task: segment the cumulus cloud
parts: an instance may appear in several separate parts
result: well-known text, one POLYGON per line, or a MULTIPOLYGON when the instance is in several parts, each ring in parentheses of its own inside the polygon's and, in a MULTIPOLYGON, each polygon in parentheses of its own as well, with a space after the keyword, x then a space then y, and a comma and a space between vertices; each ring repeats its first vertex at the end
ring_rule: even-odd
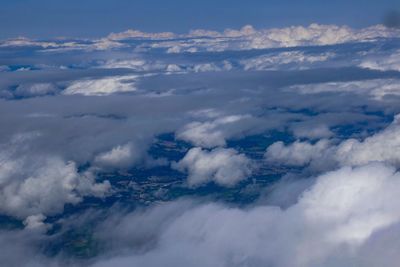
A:
POLYGON ((276 267, 283 266, 349 266, 354 265, 373 266, 377 262, 387 262, 386 266, 396 266, 399 258, 396 253, 392 254, 385 253, 369 255, 364 253, 380 243, 387 249, 398 244, 394 239, 388 239, 385 230, 391 229, 392 233, 398 233, 398 228, 391 227, 399 223, 400 217, 397 196, 400 190, 400 174, 393 168, 384 164, 371 164, 366 166, 354 168, 347 167, 319 176, 312 187, 299 197, 298 202, 285 210, 268 205, 255 207, 248 209, 230 208, 220 204, 209 204, 191 205, 175 203, 149 211, 143 214, 129 215, 121 225, 129 226, 129 222, 146 229, 159 225, 159 229, 151 231, 158 234, 150 239, 141 239, 136 233, 140 233, 137 227, 112 228, 118 234, 120 228, 124 237, 132 236, 131 241, 122 244, 138 244, 139 240, 144 241, 138 249, 148 246, 142 253, 116 256, 99 261, 93 266, 130 266, 134 265, 157 266, 204 266, 263 266, 268 265, 276 267), (153 223, 162 220, 162 224, 153 223))
MULTIPOLYGON (((75 164, 71 162, 65 163, 57 159, 44 159, 44 162, 38 161, 42 165, 30 174, 28 173, 18 173, 18 171, 12 175, 2 174, 2 184, 3 184, 1 197, 2 201, 0 208, 4 213, 14 216, 21 217, 39 213, 50 214, 55 214, 62 211, 65 204, 69 203, 76 204, 82 201, 82 196, 89 195, 101 196, 105 194, 110 186, 108 182, 100 183, 94 183, 94 178, 88 173, 83 175, 78 173, 75 164)), ((12 164, 16 165, 20 168, 24 168, 23 172, 28 172, 28 166, 17 164, 13 162, 6 162, 6 167, 12 164)), ((4 171, 9 173, 9 170, 4 171)))
MULTIPOLYGON (((399 259, 398 254, 389 252, 398 247, 398 238, 400 221, 400 213, 397 197, 400 191, 400 175, 394 168, 382 163, 371 163, 361 167, 344 167, 317 177, 314 184, 301 195, 296 203, 285 209, 274 206, 264 205, 242 209, 215 203, 195 203, 188 201, 178 201, 131 213, 112 216, 104 220, 96 230, 96 238, 105 241, 106 254, 93 260, 91 266, 130 266, 134 265, 153 266, 204 266, 261 266, 270 265, 275 267, 286 266, 304 267, 311 266, 376 266, 380 264, 387 266, 396 266, 399 259)), ((20 266, 39 265, 45 263, 46 259, 19 257, 19 261, 1 252, 0 257, 7 262, 18 262, 20 266)), ((6 246, 8 250, 19 251, 27 244, 18 243, 23 239, 11 243, 13 248, 6 246)), ((10 240, 11 236, 1 233, 1 240, 10 240)), ((34 225, 38 218, 31 217, 31 221, 34 225)), ((27 233, 13 233, 19 236, 27 233)))
POLYGON ((39 223, 38 217, 28 217, 33 216, 51 215, 62 212, 65 204, 76 204, 82 201, 83 196, 96 196, 101 197, 109 191, 110 185, 108 181, 97 184, 91 172, 79 173, 75 162, 65 162, 56 156, 33 155, 26 153, 27 147, 26 140, 34 137, 30 134, 27 136, 16 137, 11 144, 3 145, 0 155, 0 186, 1 184, 0 197, 1 201, 0 206, 1 213, 20 218, 27 218, 27 226, 30 227, 39 223))
POLYGON ((373 162, 386 162, 396 166, 400 166, 400 155, 397 148, 400 146, 400 141, 398 137, 400 132, 399 117, 396 116, 392 124, 383 130, 361 141, 356 139, 348 139, 338 144, 326 139, 323 139, 315 143, 297 141, 287 145, 280 141, 269 146, 265 154, 265 158, 269 162, 284 164, 295 166, 303 166, 312 163, 315 165, 334 166, 338 164, 344 166, 358 166, 367 164, 373 162))
MULTIPOLYGON (((311 46, 339 44, 349 42, 366 42, 375 40, 379 38, 391 38, 399 36, 399 30, 395 28, 388 28, 382 25, 378 25, 361 29, 353 29, 346 26, 312 24, 307 27, 297 26, 282 28, 256 30, 250 25, 245 26, 238 30, 231 29, 227 29, 222 32, 218 32, 199 29, 190 31, 188 34, 177 34, 169 32, 153 33, 148 33, 136 30, 129 30, 119 33, 111 33, 106 37, 98 39, 66 40, 49 41, 33 40, 23 37, 7 40, 0 42, 0 47, 16 47, 20 46, 33 47, 38 47, 46 51, 57 51, 80 50, 90 51, 95 50, 105 50, 123 48, 127 45, 122 41, 131 39, 152 41, 151 48, 166 48, 168 52, 172 53, 210 51, 240 50, 274 48, 280 47, 311 46)), ((147 49, 149 45, 143 46, 147 49)))
POLYGON ((387 28, 383 25, 379 25, 357 30, 345 26, 327 25, 312 24, 307 27, 299 26, 294 26, 285 28, 265 29, 256 30, 250 25, 244 27, 238 30, 228 29, 221 33, 212 31, 200 30, 193 31, 187 35, 182 35, 182 40, 167 40, 163 42, 154 43, 151 48, 166 48, 168 52, 173 53, 211 51, 242 50, 274 48, 281 47, 312 46, 319 46, 339 44, 350 42, 369 42, 381 38, 393 38, 399 36, 399 30, 387 28))
POLYGON ((182 160, 174 164, 173 163, 173 168, 188 173, 187 181, 189 186, 195 187, 196 186, 213 181, 218 184, 224 186, 232 186, 245 179, 251 175, 252 171, 252 162, 243 154, 239 154, 236 150, 219 148, 209 151, 197 147, 190 149, 182 160))
POLYGON ((42 214, 37 214, 39 215, 31 215, 26 218, 23 223, 24 223, 26 229, 38 231, 46 231, 50 226, 43 221, 47 218, 42 214))
POLYGON ((247 115, 232 115, 230 116, 222 116, 211 121, 199 122, 192 122, 186 125, 180 130, 177 133, 177 138, 193 143, 194 145, 209 148, 217 146, 225 146, 226 142, 226 138, 231 137, 232 131, 236 131, 232 128, 237 127, 240 121, 245 120, 251 117, 247 115))
POLYGON ((99 154, 94 160, 94 164, 101 167, 106 168, 112 168, 123 169, 131 167, 136 163, 142 160, 143 153, 142 149, 137 148, 133 143, 129 143, 124 145, 119 145, 113 148, 109 151, 99 154))
POLYGON ((297 141, 287 146, 281 141, 275 143, 268 147, 265 156, 268 162, 277 162, 289 165, 296 166, 301 166, 309 164, 312 160, 322 160, 322 158, 326 157, 327 149, 331 148, 331 143, 327 140, 321 140, 314 144, 311 144, 307 142, 301 142, 297 141))
POLYGON ((380 162, 388 162, 396 166, 400 166, 400 154, 397 148, 400 148, 400 140, 399 136, 400 132, 400 117, 397 115, 391 125, 382 131, 361 141, 354 139, 350 139, 342 142, 338 147, 336 158, 344 164, 353 165, 360 165, 375 161, 380 162))
POLYGON ((311 24, 309 27, 305 27, 297 26, 280 29, 265 30, 264 35, 260 35, 261 40, 256 39, 252 42, 262 44, 262 41, 268 40, 278 42, 281 46, 290 47, 288 46, 311 45, 328 45, 353 41, 367 41, 376 38, 396 34, 396 32, 391 31, 381 26, 376 26, 358 30, 354 30, 346 26, 326 25, 311 24))

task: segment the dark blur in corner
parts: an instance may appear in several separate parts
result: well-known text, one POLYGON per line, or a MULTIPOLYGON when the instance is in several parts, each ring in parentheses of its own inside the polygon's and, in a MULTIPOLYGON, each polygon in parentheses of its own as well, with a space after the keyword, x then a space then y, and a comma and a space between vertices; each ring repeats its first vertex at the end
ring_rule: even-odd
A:
POLYGON ((389 12, 384 16, 384 20, 383 22, 386 27, 393 28, 400 28, 400 11, 398 10, 393 10, 389 12))

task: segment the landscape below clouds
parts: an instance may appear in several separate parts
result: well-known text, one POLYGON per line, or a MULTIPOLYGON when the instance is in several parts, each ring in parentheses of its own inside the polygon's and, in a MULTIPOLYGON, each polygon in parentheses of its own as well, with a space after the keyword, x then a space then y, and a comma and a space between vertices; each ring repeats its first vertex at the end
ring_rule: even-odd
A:
POLYGON ((312 24, 282 28, 259 29, 249 26, 221 31, 193 30, 186 34, 169 32, 151 33, 133 30, 110 34, 102 38, 6 39, 0 43, 0 266, 244 266, 298 267, 321 266, 397 266, 400 235, 400 114, 400 30, 379 25, 358 29, 345 26, 312 24))

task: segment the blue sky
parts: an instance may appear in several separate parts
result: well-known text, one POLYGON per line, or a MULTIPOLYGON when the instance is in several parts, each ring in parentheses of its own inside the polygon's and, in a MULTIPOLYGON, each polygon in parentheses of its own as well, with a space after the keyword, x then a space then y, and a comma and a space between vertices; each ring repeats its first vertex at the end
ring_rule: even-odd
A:
POLYGON ((400 1, 396 0, 346 0, 325 1, 317 0, 250 0, 246 1, 232 0, 205 0, 199 1, 177 0, 69 0, 0 0, 0 38, 5 38, 19 36, 43 37, 64 36, 101 36, 109 33, 134 28, 146 31, 165 31, 184 32, 194 28, 203 28, 220 30, 228 27, 237 28, 249 23, 257 27, 278 27, 292 25, 306 25, 313 22, 335 24, 345 24, 355 27, 362 27, 374 24, 380 23, 385 13, 394 9, 400 9, 400 1))

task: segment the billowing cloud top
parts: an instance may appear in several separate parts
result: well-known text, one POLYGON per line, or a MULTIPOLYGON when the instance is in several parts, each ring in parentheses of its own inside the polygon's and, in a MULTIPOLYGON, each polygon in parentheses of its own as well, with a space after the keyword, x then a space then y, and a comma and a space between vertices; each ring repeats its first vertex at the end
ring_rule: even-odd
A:
POLYGON ((265 29, 256 30, 250 25, 245 26, 238 30, 232 29, 227 29, 222 32, 211 31, 200 29, 190 31, 188 34, 175 34, 171 32, 149 33, 131 29, 120 33, 111 33, 106 37, 101 39, 87 40, 60 40, 49 41, 33 40, 23 37, 1 41, 0 47, 21 47, 25 46, 40 47, 44 49, 68 50, 73 49, 102 50, 123 47, 130 40, 145 40, 154 41, 149 46, 155 48, 167 48, 170 53, 185 52, 195 52, 199 50, 215 51, 228 50, 236 50, 259 49, 281 47, 331 45, 350 42, 366 42, 375 40, 381 38, 398 38, 400 35, 400 30, 379 25, 361 29, 353 29, 346 26, 326 25, 312 24, 307 27, 300 26, 296 26, 285 28, 265 29))

